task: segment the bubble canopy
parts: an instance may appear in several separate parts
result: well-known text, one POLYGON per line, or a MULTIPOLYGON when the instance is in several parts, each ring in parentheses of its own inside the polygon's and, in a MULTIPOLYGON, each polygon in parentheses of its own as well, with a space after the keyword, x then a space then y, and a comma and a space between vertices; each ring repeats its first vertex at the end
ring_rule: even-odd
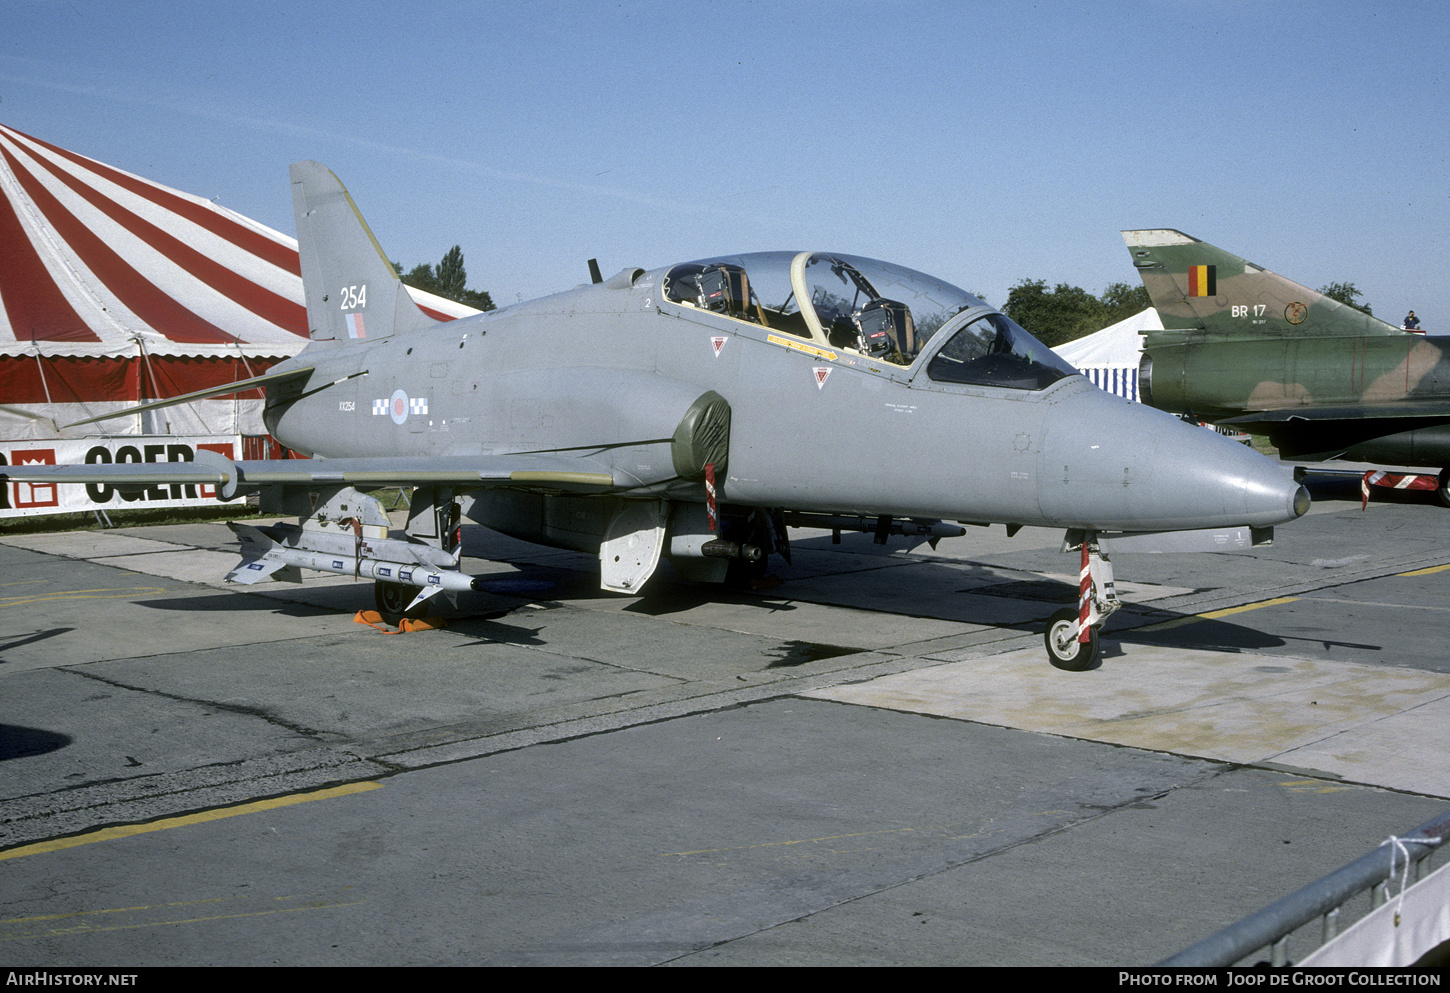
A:
POLYGON ((824 349, 841 350, 900 367, 912 367, 912 380, 922 376, 933 383, 993 386, 1036 391, 1077 372, 1015 323, 973 295, 932 276, 890 263, 845 254, 812 252, 763 252, 719 257, 680 264, 670 269, 664 280, 664 297, 676 303, 709 310, 774 331, 809 340, 824 349))

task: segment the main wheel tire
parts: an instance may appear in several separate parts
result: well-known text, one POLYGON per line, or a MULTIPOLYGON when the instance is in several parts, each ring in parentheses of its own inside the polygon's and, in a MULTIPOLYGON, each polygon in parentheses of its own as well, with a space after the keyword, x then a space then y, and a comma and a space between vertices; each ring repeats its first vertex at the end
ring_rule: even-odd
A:
POLYGON ((1450 507, 1450 469, 1443 469, 1439 475, 1437 488, 1435 492, 1438 500, 1444 506, 1450 507))
POLYGON ((418 619, 428 615, 429 601, 425 601, 412 610, 407 610, 408 606, 419 593, 422 588, 379 581, 375 581, 375 604, 378 611, 389 624, 396 624, 404 617, 418 619))
POLYGON ((1068 671, 1084 671, 1091 667, 1098 657, 1099 647, 1099 630, 1095 627, 1089 627, 1089 638, 1087 642, 1078 641, 1075 631, 1078 621, 1078 610, 1074 608, 1065 608, 1053 614, 1049 620, 1044 637, 1049 660, 1054 667, 1068 671))

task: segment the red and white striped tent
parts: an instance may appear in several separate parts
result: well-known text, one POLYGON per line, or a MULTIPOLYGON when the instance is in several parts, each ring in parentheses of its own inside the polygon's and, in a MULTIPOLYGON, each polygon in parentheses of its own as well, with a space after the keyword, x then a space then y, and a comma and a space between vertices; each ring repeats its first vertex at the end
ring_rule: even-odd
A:
MULTIPOLYGON (((160 185, 0 125, 0 440, 144 434, 261 436, 261 394, 193 403, 62 431, 63 424, 123 408, 129 402, 173 396, 258 375, 307 344, 307 329, 296 240, 202 198, 160 185)), ((440 320, 476 313, 471 308, 412 290, 421 307, 440 320)))

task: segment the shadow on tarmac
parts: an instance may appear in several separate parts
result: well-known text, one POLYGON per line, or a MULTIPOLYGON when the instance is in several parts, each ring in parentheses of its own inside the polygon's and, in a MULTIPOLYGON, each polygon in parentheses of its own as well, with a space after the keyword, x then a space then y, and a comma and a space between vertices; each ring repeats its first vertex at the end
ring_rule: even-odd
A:
MULTIPOLYGON (((62 627, 43 630, 30 635, 21 636, 0 644, 0 655, 8 650, 50 639, 65 634, 75 629, 70 627, 62 627)), ((4 663, 5 659, 0 656, 0 664, 4 663)))
POLYGON ((73 740, 70 736, 51 731, 14 725, 0 724, 0 762, 44 754, 70 746, 73 740))

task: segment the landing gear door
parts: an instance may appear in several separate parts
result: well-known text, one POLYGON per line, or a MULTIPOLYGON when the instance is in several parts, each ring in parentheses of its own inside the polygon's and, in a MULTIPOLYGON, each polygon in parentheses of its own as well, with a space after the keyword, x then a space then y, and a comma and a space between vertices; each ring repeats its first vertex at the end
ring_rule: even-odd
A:
POLYGON ((622 593, 637 594, 657 567, 664 542, 668 507, 666 501, 642 501, 626 500, 610 521, 600 548, 601 588, 622 593))

